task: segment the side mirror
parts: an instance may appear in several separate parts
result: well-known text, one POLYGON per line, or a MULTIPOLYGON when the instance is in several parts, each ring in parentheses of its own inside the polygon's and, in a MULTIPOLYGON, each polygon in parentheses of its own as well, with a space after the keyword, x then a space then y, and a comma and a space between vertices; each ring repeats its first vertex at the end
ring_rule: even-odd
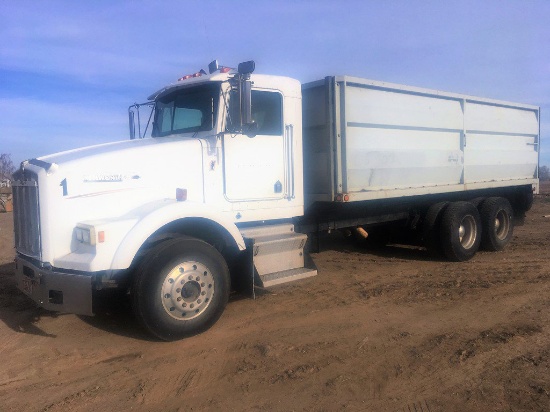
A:
POLYGON ((251 124, 253 121, 252 117, 251 104, 251 97, 252 83, 250 80, 246 80, 241 83, 241 92, 240 90, 241 98, 241 104, 242 122, 243 126, 251 124))
POLYGON ((231 92, 230 103, 228 108, 230 123, 227 128, 230 131, 234 133, 240 133, 248 135, 250 137, 254 137, 257 133, 258 128, 252 117, 252 103, 251 99, 252 93, 252 82, 248 80, 243 80, 238 83, 235 89, 231 92))
POLYGON ((255 62, 253 61, 249 61, 245 62, 239 63, 238 68, 238 73, 242 75, 248 75, 252 73, 255 69, 255 62))
POLYGON ((252 115, 252 82, 249 75, 255 70, 255 61, 249 61, 238 64, 238 74, 234 76, 231 80, 232 89, 229 112, 232 123, 229 128, 233 132, 237 132, 245 134, 251 137, 257 136, 258 126, 254 122, 252 115))
POLYGON ((245 134, 250 138, 251 138, 255 137, 258 133, 258 125, 257 123, 252 121, 251 123, 244 125, 243 129, 243 133, 245 134))
POLYGON ((130 139, 133 140, 135 139, 135 125, 134 112, 131 110, 129 110, 129 125, 130 139))
POLYGON ((217 60, 213 60, 208 66, 210 75, 211 74, 215 72, 219 69, 219 65, 217 60))
POLYGON ((155 107, 155 101, 149 101, 141 104, 136 103, 128 107, 129 131, 131 141, 137 138, 140 139, 145 137, 153 116, 155 107), (148 119, 142 134, 141 126, 140 109, 143 106, 148 106, 151 110, 149 114, 148 119))

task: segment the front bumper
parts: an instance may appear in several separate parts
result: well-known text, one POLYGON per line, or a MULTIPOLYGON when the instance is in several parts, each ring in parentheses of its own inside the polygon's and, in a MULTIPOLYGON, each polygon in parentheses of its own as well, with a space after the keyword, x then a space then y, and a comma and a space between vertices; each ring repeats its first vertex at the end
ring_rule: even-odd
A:
POLYGON ((41 268, 22 257, 18 256, 16 259, 16 273, 17 285, 19 289, 33 300, 40 306, 47 310, 65 312, 83 315, 93 315, 92 306, 92 275, 87 275, 56 272, 52 270, 41 268))

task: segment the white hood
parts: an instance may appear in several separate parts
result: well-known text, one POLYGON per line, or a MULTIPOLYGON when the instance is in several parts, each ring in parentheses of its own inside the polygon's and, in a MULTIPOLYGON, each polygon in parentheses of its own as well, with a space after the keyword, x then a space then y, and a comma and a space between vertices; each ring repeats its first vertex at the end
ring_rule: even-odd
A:
POLYGON ((152 198, 172 196, 176 187, 186 184, 191 185, 202 194, 202 163, 202 140, 179 137, 166 137, 117 142, 87 147, 45 156, 29 162, 37 165, 41 164, 47 171, 56 185, 65 185, 64 199, 73 199, 77 197, 99 195, 137 189, 147 189, 152 198))

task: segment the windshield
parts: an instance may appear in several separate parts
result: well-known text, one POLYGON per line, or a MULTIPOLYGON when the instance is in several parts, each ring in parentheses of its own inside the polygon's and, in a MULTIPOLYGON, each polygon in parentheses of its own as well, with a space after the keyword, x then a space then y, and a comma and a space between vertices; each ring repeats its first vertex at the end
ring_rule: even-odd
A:
POLYGON ((220 83, 211 83, 194 87, 181 89, 163 96, 156 101, 155 110, 155 119, 153 131, 153 136, 164 136, 177 133, 182 133, 204 131, 208 131, 214 128, 218 107, 220 91, 220 83))

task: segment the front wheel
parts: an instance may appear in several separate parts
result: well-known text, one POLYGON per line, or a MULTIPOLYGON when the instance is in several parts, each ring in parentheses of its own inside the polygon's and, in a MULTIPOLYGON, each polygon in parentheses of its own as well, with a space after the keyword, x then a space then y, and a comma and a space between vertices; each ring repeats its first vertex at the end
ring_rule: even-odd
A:
POLYGON ((203 241, 187 238, 180 238, 166 241, 155 247, 148 253, 139 268, 134 283, 134 311, 139 321, 150 333, 163 340, 171 341, 202 332, 212 326, 221 315, 227 303, 230 289, 230 277, 226 262, 217 250, 203 241))

